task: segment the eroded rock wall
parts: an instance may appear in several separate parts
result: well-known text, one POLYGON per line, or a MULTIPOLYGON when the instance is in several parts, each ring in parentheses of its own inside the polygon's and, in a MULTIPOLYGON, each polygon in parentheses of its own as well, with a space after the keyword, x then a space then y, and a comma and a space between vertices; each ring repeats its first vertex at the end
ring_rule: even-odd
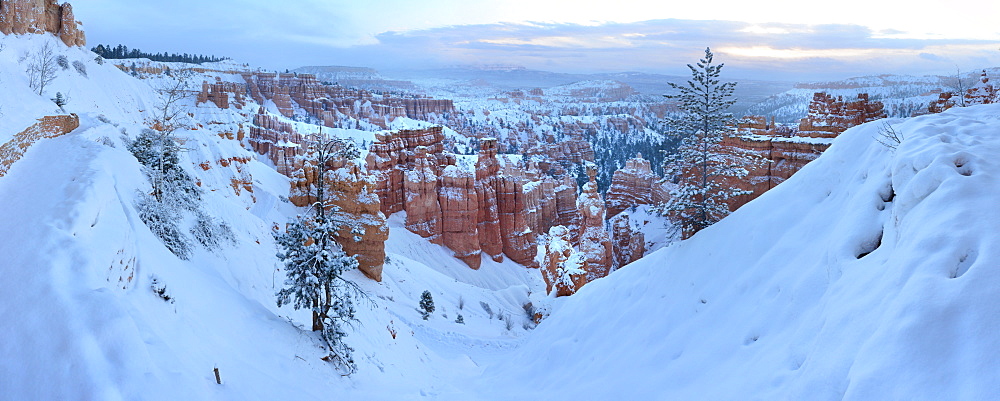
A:
POLYGON ((32 34, 51 33, 57 36, 68 46, 86 46, 86 37, 74 15, 72 5, 68 3, 57 4, 55 0, 0 0, 0 31, 4 34, 32 34))

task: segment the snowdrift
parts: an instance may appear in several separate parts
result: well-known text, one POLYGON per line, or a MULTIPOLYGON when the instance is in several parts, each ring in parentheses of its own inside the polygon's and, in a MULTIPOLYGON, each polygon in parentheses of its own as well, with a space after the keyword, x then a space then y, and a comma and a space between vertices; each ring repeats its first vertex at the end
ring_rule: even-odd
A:
POLYGON ((1000 379, 1000 336, 996 335, 1000 320, 1000 239, 996 234, 1000 217, 995 208, 1000 196, 1000 105, 963 108, 907 120, 882 120, 850 129, 822 156, 786 182, 695 237, 655 253, 583 289, 540 326, 511 359, 488 370, 479 384, 482 394, 493 394, 497 399, 874 400, 994 399, 1000 379), (906 137, 895 151, 875 141, 885 122, 906 137))

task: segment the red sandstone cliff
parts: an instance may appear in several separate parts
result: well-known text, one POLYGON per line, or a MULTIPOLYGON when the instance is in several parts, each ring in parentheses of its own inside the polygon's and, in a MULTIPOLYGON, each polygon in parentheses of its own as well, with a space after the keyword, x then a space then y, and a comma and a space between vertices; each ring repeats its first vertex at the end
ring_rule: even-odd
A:
POLYGON ((810 105, 807 117, 801 120, 799 128, 798 136, 830 138, 835 137, 847 129, 854 126, 886 117, 883 104, 877 101, 870 101, 868 94, 863 93, 858 95, 857 99, 853 101, 846 101, 840 97, 835 97, 822 93, 816 93, 810 105))
POLYGON ((86 41, 85 35, 74 15, 72 5, 65 3, 58 5, 55 0, 0 0, 0 31, 4 34, 28 34, 51 33, 57 36, 68 46, 86 46, 86 41))

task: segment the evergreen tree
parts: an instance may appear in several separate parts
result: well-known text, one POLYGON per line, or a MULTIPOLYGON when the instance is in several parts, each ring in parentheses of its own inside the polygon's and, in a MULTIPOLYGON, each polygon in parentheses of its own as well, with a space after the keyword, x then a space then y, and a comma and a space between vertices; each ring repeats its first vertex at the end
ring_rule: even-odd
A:
POLYGON ((65 112, 64 107, 69 102, 69 98, 65 96, 60 92, 57 92, 55 97, 51 99, 59 108, 61 112, 65 112))
POLYGON ((421 299, 419 304, 420 308, 420 312, 423 320, 428 320, 429 316, 434 312, 435 308, 432 296, 429 291, 425 290, 421 295, 421 299))
POLYGON ((680 116, 669 120, 668 135, 680 140, 680 144, 676 151, 667 157, 664 168, 666 177, 675 179, 677 184, 667 202, 660 206, 661 211, 671 217, 686 238, 713 224, 729 214, 728 200, 752 192, 731 186, 731 182, 744 179, 750 170, 760 165, 764 160, 752 152, 720 146, 723 139, 734 134, 734 117, 726 110, 736 102, 732 95, 736 85, 732 82, 722 83, 719 78, 723 64, 713 65, 713 53, 706 47, 705 56, 695 65, 688 65, 693 77, 683 85, 670 83, 671 87, 680 93, 666 96, 679 102, 680 116))
POLYGON ((330 202, 325 186, 331 161, 339 157, 354 159, 358 154, 351 142, 325 138, 321 136, 310 141, 305 166, 314 170, 316 183, 311 189, 310 198, 315 199, 308 216, 299 216, 291 221, 284 232, 275 233, 275 240, 280 249, 277 255, 284 263, 287 276, 285 287, 276 294, 278 306, 291 305, 296 309, 310 309, 312 313, 312 330, 320 333, 330 350, 330 357, 352 374, 356 368, 352 356, 353 349, 343 341, 347 334, 347 328, 356 322, 354 304, 355 298, 368 298, 356 283, 344 278, 345 272, 358 268, 358 260, 346 254, 333 238, 347 226, 356 234, 361 234, 353 222, 341 216, 330 202))

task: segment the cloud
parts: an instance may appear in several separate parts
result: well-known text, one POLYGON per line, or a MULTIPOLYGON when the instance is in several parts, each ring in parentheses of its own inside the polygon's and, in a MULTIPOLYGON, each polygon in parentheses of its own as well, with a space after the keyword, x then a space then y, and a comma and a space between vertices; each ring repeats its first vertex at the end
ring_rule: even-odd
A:
POLYGON ((686 74, 685 64, 696 61, 706 46, 712 47, 729 70, 754 78, 785 79, 825 79, 877 73, 912 73, 945 72, 960 64, 973 61, 1000 63, 1000 52, 989 53, 984 50, 997 47, 998 43, 989 41, 895 38, 859 25, 754 24, 730 21, 704 21, 667 19, 629 23, 612 23, 597 25, 546 23, 468 25, 402 32, 388 32, 375 36, 378 43, 347 51, 386 55, 381 67, 392 67, 390 60, 417 60, 417 64, 513 64, 571 72, 639 71, 678 74, 686 74))
POLYGON ((561 72, 604 72, 637 71, 687 75, 685 64, 697 61, 705 47, 712 47, 729 72, 742 78, 795 80, 830 79, 876 73, 948 73, 957 65, 968 70, 1000 64, 1000 43, 987 41, 931 39, 915 39, 898 30, 875 30, 861 25, 841 24, 820 25, 677 19, 662 19, 625 23, 584 23, 522 22, 443 26, 434 22, 441 9, 469 15, 462 21, 487 18, 470 14, 472 10, 457 0, 425 0, 445 7, 417 6, 424 3, 393 0, 404 12, 384 13, 384 7, 361 2, 354 5, 324 0, 299 0, 293 8, 281 2, 254 0, 176 0, 166 9, 160 3, 117 0, 93 0, 74 9, 84 23, 91 43, 123 44, 149 51, 185 52, 223 55, 270 69, 294 68, 303 65, 351 65, 390 69, 412 69, 468 64, 510 64, 561 72), (425 29, 412 29, 414 20, 427 20, 425 29))
POLYGON ((947 59, 932 53, 928 53, 924 52, 919 54, 919 57, 923 59, 934 61, 946 61, 947 59))

